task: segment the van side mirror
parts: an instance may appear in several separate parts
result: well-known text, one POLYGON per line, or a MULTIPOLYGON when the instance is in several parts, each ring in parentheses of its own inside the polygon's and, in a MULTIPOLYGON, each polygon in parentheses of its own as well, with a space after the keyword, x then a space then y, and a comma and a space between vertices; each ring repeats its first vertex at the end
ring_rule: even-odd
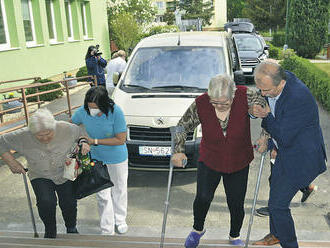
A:
POLYGON ((244 77, 244 72, 241 70, 238 70, 234 71, 234 81, 237 85, 244 84, 246 83, 245 76, 244 77))
POLYGON ((115 87, 117 84, 118 84, 120 76, 118 72, 114 72, 113 77, 113 83, 115 87))
POLYGON ((265 47, 264 45, 264 50, 269 50, 269 46, 267 44, 265 47))

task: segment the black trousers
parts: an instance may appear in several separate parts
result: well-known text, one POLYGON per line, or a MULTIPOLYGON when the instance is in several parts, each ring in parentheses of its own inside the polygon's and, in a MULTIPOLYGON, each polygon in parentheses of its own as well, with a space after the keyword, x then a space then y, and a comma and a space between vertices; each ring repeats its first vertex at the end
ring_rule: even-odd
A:
POLYGON ((39 215, 45 226, 45 234, 52 236, 56 236, 56 215, 57 195, 59 200, 59 204, 65 224, 66 228, 71 228, 76 226, 77 212, 77 201, 74 196, 73 192, 72 181, 69 180, 62 184, 56 185, 52 180, 42 178, 32 179, 31 183, 35 194, 36 195, 37 205, 39 215))
POLYGON ((215 190, 219 184, 222 176, 226 195, 227 203, 230 213, 230 236, 234 238, 240 236, 240 232, 245 214, 244 209, 244 203, 247 187, 247 183, 249 170, 249 166, 237 172, 228 174, 215 171, 209 168, 203 163, 199 161, 197 175, 197 193, 193 205, 194 223, 193 228, 198 231, 203 231, 205 219, 211 203, 214 197, 215 190))

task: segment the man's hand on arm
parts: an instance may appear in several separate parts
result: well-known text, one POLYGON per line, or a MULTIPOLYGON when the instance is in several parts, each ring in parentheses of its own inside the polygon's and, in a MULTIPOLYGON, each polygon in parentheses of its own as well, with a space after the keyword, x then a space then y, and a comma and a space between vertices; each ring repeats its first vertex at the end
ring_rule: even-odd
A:
POLYGON ((257 104, 254 104, 249 107, 249 114, 259 118, 264 118, 271 112, 269 106, 267 105, 264 107, 261 106, 257 104))

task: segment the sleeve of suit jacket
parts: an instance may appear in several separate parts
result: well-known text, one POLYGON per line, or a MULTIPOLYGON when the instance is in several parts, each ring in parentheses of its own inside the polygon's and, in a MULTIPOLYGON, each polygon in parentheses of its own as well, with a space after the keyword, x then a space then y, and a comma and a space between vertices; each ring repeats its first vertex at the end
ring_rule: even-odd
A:
MULTIPOLYGON (((280 147, 287 147, 291 146, 295 139, 298 134, 305 128, 309 128, 313 126, 318 129, 319 123, 318 110, 316 102, 313 97, 308 90, 299 90, 292 94, 288 94, 280 106, 279 115, 275 117, 270 113, 264 118, 262 122, 262 126, 276 141, 280 147)), ((278 107, 276 104, 276 108, 278 107)))

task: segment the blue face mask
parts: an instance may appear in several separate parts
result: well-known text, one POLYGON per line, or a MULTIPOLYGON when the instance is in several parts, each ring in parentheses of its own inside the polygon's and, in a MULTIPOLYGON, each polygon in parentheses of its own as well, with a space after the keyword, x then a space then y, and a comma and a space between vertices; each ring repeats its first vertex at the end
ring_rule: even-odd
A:
POLYGON ((96 116, 101 112, 100 109, 96 108, 89 108, 90 115, 94 117, 96 116))

